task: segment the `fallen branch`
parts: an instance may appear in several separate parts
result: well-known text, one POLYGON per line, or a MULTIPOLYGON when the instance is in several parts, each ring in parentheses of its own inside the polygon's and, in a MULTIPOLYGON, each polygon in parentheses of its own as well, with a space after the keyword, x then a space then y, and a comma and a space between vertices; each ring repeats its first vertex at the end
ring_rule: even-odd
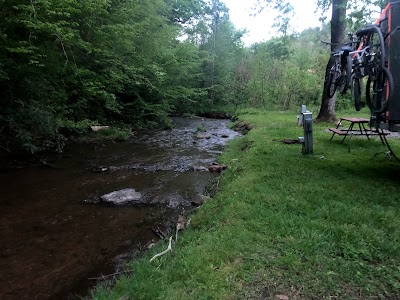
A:
POLYGON ((0 149, 1 148, 7 152, 9 153, 12 151, 10 149, 4 146, 0 145, 0 149))
POLYGON ((126 271, 122 271, 106 275, 103 275, 100 277, 87 278, 90 280, 101 280, 111 277, 118 275, 124 274, 126 273, 130 273, 133 271, 131 270, 124 270, 126 271))
POLYGON ((170 251, 172 251, 172 235, 169 239, 169 244, 167 249, 162 252, 155 255, 150 259, 150 263, 151 262, 155 259, 165 254, 170 251))
POLYGON ((157 226, 152 228, 153 233, 157 235, 159 238, 164 239, 165 237, 165 233, 157 226))

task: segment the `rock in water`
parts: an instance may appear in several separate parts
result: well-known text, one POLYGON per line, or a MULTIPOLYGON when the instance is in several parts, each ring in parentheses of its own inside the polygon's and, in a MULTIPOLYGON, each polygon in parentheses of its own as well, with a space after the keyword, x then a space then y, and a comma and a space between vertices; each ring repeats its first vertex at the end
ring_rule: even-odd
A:
POLYGON ((109 126, 90 126, 90 127, 93 132, 97 132, 101 130, 108 129, 111 127, 109 126))
POLYGON ((211 164, 208 168, 209 171, 212 172, 220 172, 228 168, 227 167, 226 165, 221 165, 215 162, 211 164))
POLYGON ((208 168, 201 166, 193 166, 193 170, 196 171, 200 172, 203 171, 208 171, 208 168))
POLYGON ((124 205, 130 203, 135 202, 139 205, 141 203, 141 199, 142 197, 140 192, 136 192, 135 189, 127 188, 128 189, 124 189, 117 191, 112 192, 101 196, 101 200, 105 202, 112 203, 116 205, 124 205))

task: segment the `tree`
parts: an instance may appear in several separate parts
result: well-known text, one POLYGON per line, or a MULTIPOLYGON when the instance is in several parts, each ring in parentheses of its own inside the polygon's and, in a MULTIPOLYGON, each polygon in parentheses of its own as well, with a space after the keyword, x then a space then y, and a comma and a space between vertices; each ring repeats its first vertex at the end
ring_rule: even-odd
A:
MULTIPOLYGON (((332 44, 331 51, 336 51, 338 47, 337 45, 343 42, 345 35, 348 21, 350 25, 350 29, 357 29, 361 24, 370 23, 372 12, 382 10, 386 1, 382 0, 359 0, 355 1, 341 0, 318 0, 317 3, 318 7, 323 11, 327 11, 332 6, 331 29, 331 40, 332 44), (346 12, 350 12, 348 17, 346 20, 346 12)), ((332 121, 336 118, 335 113, 336 95, 329 99, 323 92, 320 111, 316 120, 323 121, 332 121)), ((258 0, 257 2, 262 9, 269 8, 274 8, 279 10, 281 15, 287 14, 291 9, 284 9, 290 7, 287 0, 258 0)), ((287 24, 283 21, 286 19, 281 17, 282 21, 277 23, 281 32, 285 32, 287 28, 287 24)), ((324 88, 325 91, 326 78, 325 77, 324 88)))
POLYGON ((206 5, 203 0, 165 0, 169 9, 169 13, 167 17, 174 23, 182 25, 192 24, 194 20, 195 21, 201 20, 204 16, 206 5))
MULTIPOLYGON (((332 4, 331 32, 331 52, 337 51, 343 41, 345 36, 346 24, 346 9, 348 0, 332 0, 331 4, 332 4)), ((327 83, 327 76, 325 76, 324 86, 320 110, 316 120, 321 121, 333 121, 336 119, 335 110, 336 94, 331 98, 328 97, 325 92, 326 88, 325 87, 327 83)), ((326 74, 328 74, 330 70, 326 70, 326 74)))
POLYGON ((236 103, 234 92, 235 88, 235 75, 236 69, 242 58, 243 52, 243 46, 241 41, 244 31, 237 31, 229 18, 228 10, 222 1, 218 0, 211 0, 210 14, 204 25, 206 24, 208 31, 201 39, 203 41, 199 46, 200 50, 204 51, 203 78, 203 87, 208 91, 208 109, 212 109, 226 107, 233 103, 236 103))
POLYGON ((3 108, 0 112, 0 148, 7 151, 22 150, 33 152, 43 150, 52 146, 59 149, 62 145, 63 137, 61 132, 78 132, 98 123, 125 123, 137 128, 156 124, 164 121, 175 107, 182 107, 181 102, 199 100, 204 90, 200 89, 201 77, 201 51, 194 45, 177 39, 186 26, 191 26, 205 18, 205 2, 193 0, 153 0, 149 1, 129 0, 72 0, 58 1, 2 0, 0 14, 0 100, 3 108))
MULTIPOLYGON (((331 41, 332 45, 331 50, 333 52, 338 50, 338 44, 342 43, 344 39, 347 24, 346 19, 346 11, 350 11, 347 17, 351 30, 356 30, 368 23, 372 23, 371 15, 372 16, 374 12, 380 12, 388 2, 383 0, 374 0, 376 1, 368 0, 359 1, 337 0, 318 0, 318 6, 324 10, 325 10, 332 4, 331 35, 331 41)), ((336 119, 335 112, 336 95, 329 99, 323 92, 320 111, 317 117, 317 120, 322 121, 333 121, 336 119)), ((326 79, 325 77, 324 86, 324 92, 325 90, 326 79)))

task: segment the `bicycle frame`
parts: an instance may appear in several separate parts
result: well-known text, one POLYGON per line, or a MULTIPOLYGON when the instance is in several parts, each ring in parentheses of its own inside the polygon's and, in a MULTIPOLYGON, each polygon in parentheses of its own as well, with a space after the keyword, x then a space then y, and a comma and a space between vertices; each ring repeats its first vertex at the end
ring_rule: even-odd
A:
POLYGON ((353 72, 355 76, 355 78, 360 79, 366 76, 367 74, 365 73, 364 64, 364 56, 369 55, 375 55, 374 53, 372 54, 367 53, 370 47, 371 46, 367 46, 358 50, 353 51, 348 54, 352 56, 353 62, 353 72))

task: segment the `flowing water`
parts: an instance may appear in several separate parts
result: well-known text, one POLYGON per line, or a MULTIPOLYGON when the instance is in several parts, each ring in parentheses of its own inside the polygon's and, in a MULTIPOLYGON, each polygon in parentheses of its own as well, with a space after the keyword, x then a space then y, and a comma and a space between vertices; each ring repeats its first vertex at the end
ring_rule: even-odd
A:
POLYGON ((88 288, 94 285, 96 281, 87 279, 115 272, 116 265, 124 258, 133 256, 139 248, 157 237, 152 229, 158 226, 163 230, 174 224, 176 217, 183 208, 190 209, 192 199, 199 194, 203 194, 208 183, 216 175, 207 171, 194 171, 193 168, 206 167, 216 160, 227 141, 239 135, 226 127, 227 121, 195 118, 191 119, 174 118, 174 129, 143 132, 125 142, 119 143, 89 144, 70 145, 61 156, 45 158, 45 164, 36 167, 8 168, 0 171, 0 299, 74 299, 76 295, 86 295, 88 288), (133 188, 142 194, 144 203, 140 206, 118 206, 106 205, 98 201, 100 195, 125 188, 133 188), (201 127, 208 129, 204 134, 196 131, 201 127))

